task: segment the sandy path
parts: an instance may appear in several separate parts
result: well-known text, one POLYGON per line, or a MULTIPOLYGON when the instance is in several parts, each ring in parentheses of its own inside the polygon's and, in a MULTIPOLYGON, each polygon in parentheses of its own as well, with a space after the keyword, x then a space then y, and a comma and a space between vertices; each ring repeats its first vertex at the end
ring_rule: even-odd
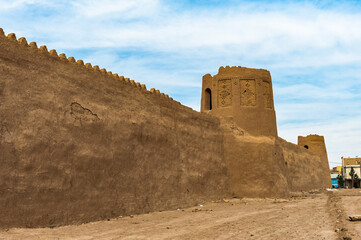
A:
POLYGON ((206 204, 202 207, 195 207, 186 209, 153 213, 115 219, 108 221, 96 222, 80 225, 55 228, 25 229, 12 229, 0 232, 0 239, 87 239, 268 239, 337 239, 341 236, 335 231, 335 218, 329 215, 330 200, 326 193, 316 193, 284 200, 262 199, 233 199, 228 202, 206 204), (196 212, 195 209, 202 209, 196 212))

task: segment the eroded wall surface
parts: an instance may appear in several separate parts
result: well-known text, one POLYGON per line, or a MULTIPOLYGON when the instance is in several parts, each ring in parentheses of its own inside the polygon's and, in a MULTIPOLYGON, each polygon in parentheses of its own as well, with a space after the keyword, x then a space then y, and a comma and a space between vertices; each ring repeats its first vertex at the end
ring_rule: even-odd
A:
POLYGON ((282 149, 283 154, 284 158, 284 162, 286 166, 285 176, 287 176, 290 191, 305 191, 315 189, 323 188, 327 188, 331 187, 331 180, 329 172, 328 161, 324 157, 313 153, 309 151, 302 146, 296 145, 279 138, 279 144, 282 149))
POLYGON ((330 176, 325 174, 329 172, 327 161, 319 156, 307 150, 302 147, 288 142, 279 137, 257 136, 250 135, 234 123, 224 120, 222 126, 224 133, 224 142, 225 160, 228 167, 228 172, 230 181, 231 193, 233 197, 289 197, 291 192, 313 190, 332 186, 330 176))
POLYGON ((68 59, 63 55, 59 58, 55 51, 40 50, 33 44, 29 47, 24 40, 19 44, 13 35, 6 38, 0 33, 0 166, 0 228, 50 226, 79 223, 119 216, 190 206, 206 200, 217 199, 228 196, 228 189, 226 165, 223 160, 223 134, 220 128, 220 122, 216 117, 196 112, 170 99, 156 91, 149 92, 138 84, 88 65, 68 59))

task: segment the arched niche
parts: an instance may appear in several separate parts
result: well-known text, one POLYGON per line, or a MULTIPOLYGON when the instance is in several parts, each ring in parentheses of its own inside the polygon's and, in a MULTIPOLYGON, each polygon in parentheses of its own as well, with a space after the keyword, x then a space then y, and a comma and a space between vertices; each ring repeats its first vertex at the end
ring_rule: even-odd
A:
POLYGON ((211 89, 207 88, 206 90, 205 88, 205 94, 204 92, 205 100, 205 110, 212 110, 212 94, 211 89))

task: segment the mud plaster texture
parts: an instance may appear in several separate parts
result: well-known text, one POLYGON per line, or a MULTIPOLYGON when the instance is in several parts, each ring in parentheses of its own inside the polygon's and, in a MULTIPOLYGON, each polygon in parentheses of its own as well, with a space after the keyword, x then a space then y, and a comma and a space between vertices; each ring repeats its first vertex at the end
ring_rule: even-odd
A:
POLYGON ((17 42, 0 37, 0 120, 1 128, 0 161, 1 165, 0 178, 0 227, 29 227, 62 225, 86 222, 113 217, 188 206, 210 199, 217 199, 227 194, 227 172, 223 157, 223 135, 220 128, 220 121, 215 117, 197 112, 159 94, 150 92, 95 70, 86 69, 83 65, 79 65, 26 46, 21 45, 17 42))
MULTIPOLYGON (((299 146, 287 142, 277 137, 270 76, 268 71, 263 70, 262 90, 255 89, 258 83, 239 83, 245 87, 253 88, 263 96, 263 101, 259 101, 250 94, 240 97, 241 104, 253 107, 260 103, 267 112, 243 114, 244 118, 266 118, 252 127, 242 124, 241 115, 223 114, 214 114, 210 111, 199 113, 175 101, 154 89, 147 91, 145 86, 102 69, 58 54, 54 50, 48 51, 45 46, 39 48, 33 43, 28 44, 24 38, 18 40, 11 34, 5 37, 0 30, 0 165, 0 228, 55 226, 88 222, 120 216, 191 206, 207 200, 236 196, 262 197, 267 196, 288 196, 291 191, 325 187, 330 180, 319 173, 329 170, 319 167, 324 158, 299 146)), ((224 105, 233 106, 225 92, 224 105)), ((229 82, 224 82, 221 89, 229 89, 229 82)), ((252 70, 255 74, 257 79, 258 71, 252 70)))

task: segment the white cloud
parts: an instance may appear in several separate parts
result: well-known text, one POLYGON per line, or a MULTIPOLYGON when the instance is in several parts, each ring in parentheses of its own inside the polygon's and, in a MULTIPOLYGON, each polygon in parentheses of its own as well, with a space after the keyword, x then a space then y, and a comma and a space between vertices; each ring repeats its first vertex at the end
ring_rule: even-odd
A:
POLYGON ((144 17, 150 17, 155 13, 159 6, 159 0, 131 0, 133 1, 125 0, 105 0, 101 1, 91 0, 87 0, 85 1, 77 1, 72 3, 73 7, 76 8, 78 14, 83 17, 92 18, 96 17, 109 18, 109 17, 126 19, 144 17))
POLYGON ((17 8, 23 5, 24 4, 31 4, 35 2, 35 0, 1 0, 0 3, 2 7, 1 8, 2 11, 7 10, 9 10, 13 8, 17 8))
MULTIPOLYGON (((361 14, 339 13, 333 9, 326 10, 318 9, 311 5, 297 4, 276 6, 270 9, 257 9, 254 4, 243 3, 230 9, 222 9, 176 11, 158 1, 145 0, 127 1, 79 1, 63 6, 66 10, 62 14, 49 17, 49 22, 41 18, 38 23, 36 19, 28 21, 39 35, 55 36, 54 42, 49 36, 50 44, 57 48, 124 47, 132 47, 164 52, 191 54, 202 58, 207 55, 229 57, 233 55, 242 56, 255 60, 263 59, 268 60, 276 59, 270 66, 275 68, 323 66, 361 62, 361 33, 358 29, 361 24, 361 14)), ((25 2, 32 3, 36 1, 24 0, 15 1, 17 6, 25 2)))
POLYGON ((42 0, 0 0, 0 6, 1 4, 0 12, 2 12, 14 10, 16 11, 17 9, 26 7, 26 5, 51 5, 55 4, 50 1, 42 0))
POLYGON ((262 3, 262 5, 244 2, 225 7, 180 8, 167 1, 156 0, 114 1, 84 1, 68 2, 24 0, 1 1, 0 20, 6 31, 16 31, 18 36, 27 36, 28 40, 45 42, 51 48, 68 53, 73 52, 76 57, 147 84, 148 88, 158 88, 195 109, 199 109, 200 92, 194 90, 201 85, 201 75, 210 72, 214 75, 220 65, 238 65, 261 68, 268 68, 273 76, 276 107, 280 136, 293 141, 299 135, 314 133, 325 135, 331 161, 336 161, 343 155, 361 155, 360 150, 361 83, 361 15, 359 9, 352 9, 345 1, 343 6, 318 8, 315 4, 305 2, 281 4, 262 3))

